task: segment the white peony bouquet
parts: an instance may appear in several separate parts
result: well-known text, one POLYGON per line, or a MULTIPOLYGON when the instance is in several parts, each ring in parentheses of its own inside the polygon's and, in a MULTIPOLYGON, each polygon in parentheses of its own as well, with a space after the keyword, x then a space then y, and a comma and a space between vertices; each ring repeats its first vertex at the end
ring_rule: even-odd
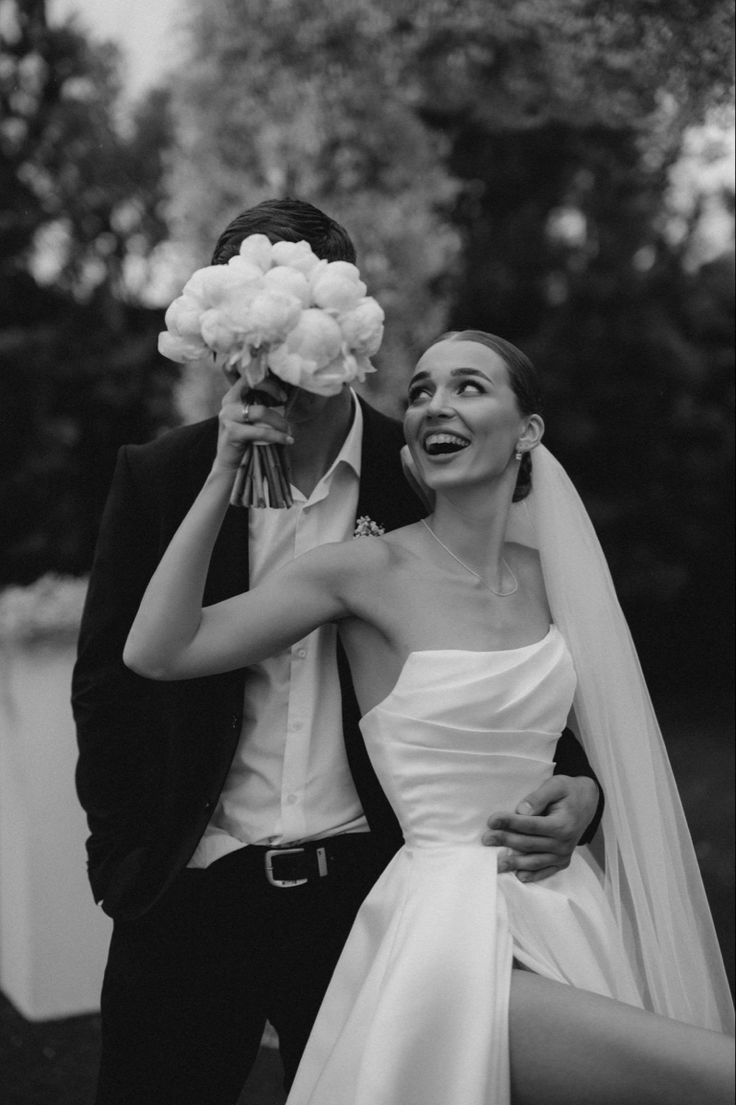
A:
MULTIPOLYGON (((270 373, 289 385, 325 396, 337 394, 345 384, 362 380, 374 369, 369 360, 378 350, 382 339, 384 314, 376 300, 368 296, 356 265, 319 259, 305 241, 272 243, 265 235, 255 234, 243 239, 239 253, 226 264, 209 266, 195 272, 165 313, 166 330, 159 335, 159 352, 177 362, 195 361, 210 353, 231 379, 237 373, 244 380, 243 401, 269 402, 257 388, 270 373)), ((292 503, 284 453, 277 445, 257 445, 246 452, 230 501, 247 506, 291 507, 292 503)))

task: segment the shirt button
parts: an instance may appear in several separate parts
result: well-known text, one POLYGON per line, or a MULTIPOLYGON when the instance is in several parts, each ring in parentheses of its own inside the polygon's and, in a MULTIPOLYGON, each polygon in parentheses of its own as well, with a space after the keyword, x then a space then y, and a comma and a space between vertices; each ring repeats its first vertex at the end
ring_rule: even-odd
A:
POLYGON ((291 723, 291 729, 294 731, 300 731, 303 727, 303 723, 298 720, 291 723))
POLYGON ((298 800, 297 796, 293 794, 292 794, 287 797, 287 804, 290 805, 294 805, 298 800))
POLYGON ((297 656, 300 658, 305 658, 307 654, 306 649, 301 648, 297 652, 297 656))

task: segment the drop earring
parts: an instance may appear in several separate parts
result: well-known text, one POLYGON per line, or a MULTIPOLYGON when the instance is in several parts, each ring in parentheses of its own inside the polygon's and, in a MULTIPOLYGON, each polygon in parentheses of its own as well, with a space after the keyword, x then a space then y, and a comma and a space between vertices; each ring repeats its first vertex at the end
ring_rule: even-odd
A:
POLYGON ((521 461, 523 454, 521 450, 517 449, 515 453, 515 460, 517 461, 521 461))

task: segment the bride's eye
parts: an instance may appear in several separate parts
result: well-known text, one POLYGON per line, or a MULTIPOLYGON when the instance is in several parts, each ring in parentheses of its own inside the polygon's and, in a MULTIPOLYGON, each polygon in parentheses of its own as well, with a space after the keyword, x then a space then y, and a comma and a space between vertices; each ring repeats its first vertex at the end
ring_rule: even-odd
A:
POLYGON ((409 388, 408 395, 408 403, 411 405, 425 397, 429 396, 430 392, 428 387, 425 385, 418 385, 409 388))
POLYGON ((477 381, 468 379, 461 382, 457 385, 457 393, 461 395, 466 393, 469 388, 472 392, 472 393, 480 395, 485 393, 484 387, 479 383, 477 381))

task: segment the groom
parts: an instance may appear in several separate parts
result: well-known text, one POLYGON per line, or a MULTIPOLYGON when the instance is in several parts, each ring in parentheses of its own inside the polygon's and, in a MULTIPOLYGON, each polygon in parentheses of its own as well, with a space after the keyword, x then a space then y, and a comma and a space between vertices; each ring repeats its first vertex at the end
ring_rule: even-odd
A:
MULTIPOLYGON (((258 1050, 266 1018, 277 1028, 288 1085, 292 1078, 333 967, 361 901, 401 841, 396 820, 373 774, 358 729, 358 708, 334 628, 326 627, 261 665, 204 679, 158 684, 136 676, 122 665, 122 648, 144 589, 160 557, 205 479, 215 454, 216 418, 170 432, 151 444, 121 449, 99 537, 73 677, 73 703, 79 738, 78 793, 89 818, 88 863, 92 892, 115 921, 102 995, 102 1053, 97 1105, 225 1105, 236 1102, 258 1050)), ((388 530, 417 520, 424 512, 403 479, 399 461, 401 427, 346 391, 329 399, 299 391, 291 412, 290 466, 296 505, 284 511, 229 510, 213 554, 204 602, 213 603, 240 592, 284 561, 317 544, 351 538, 357 519, 366 517, 388 530)), ((564 866, 596 809, 599 794, 579 745, 567 737, 559 745, 558 774, 529 799, 525 816, 503 815, 485 841, 511 845, 508 866, 531 878, 564 866)), ((213 263, 226 263, 249 233, 265 233, 273 240, 306 240, 321 258, 354 261, 355 251, 345 230, 310 204, 278 199, 246 211, 226 228, 215 247, 213 263)))

